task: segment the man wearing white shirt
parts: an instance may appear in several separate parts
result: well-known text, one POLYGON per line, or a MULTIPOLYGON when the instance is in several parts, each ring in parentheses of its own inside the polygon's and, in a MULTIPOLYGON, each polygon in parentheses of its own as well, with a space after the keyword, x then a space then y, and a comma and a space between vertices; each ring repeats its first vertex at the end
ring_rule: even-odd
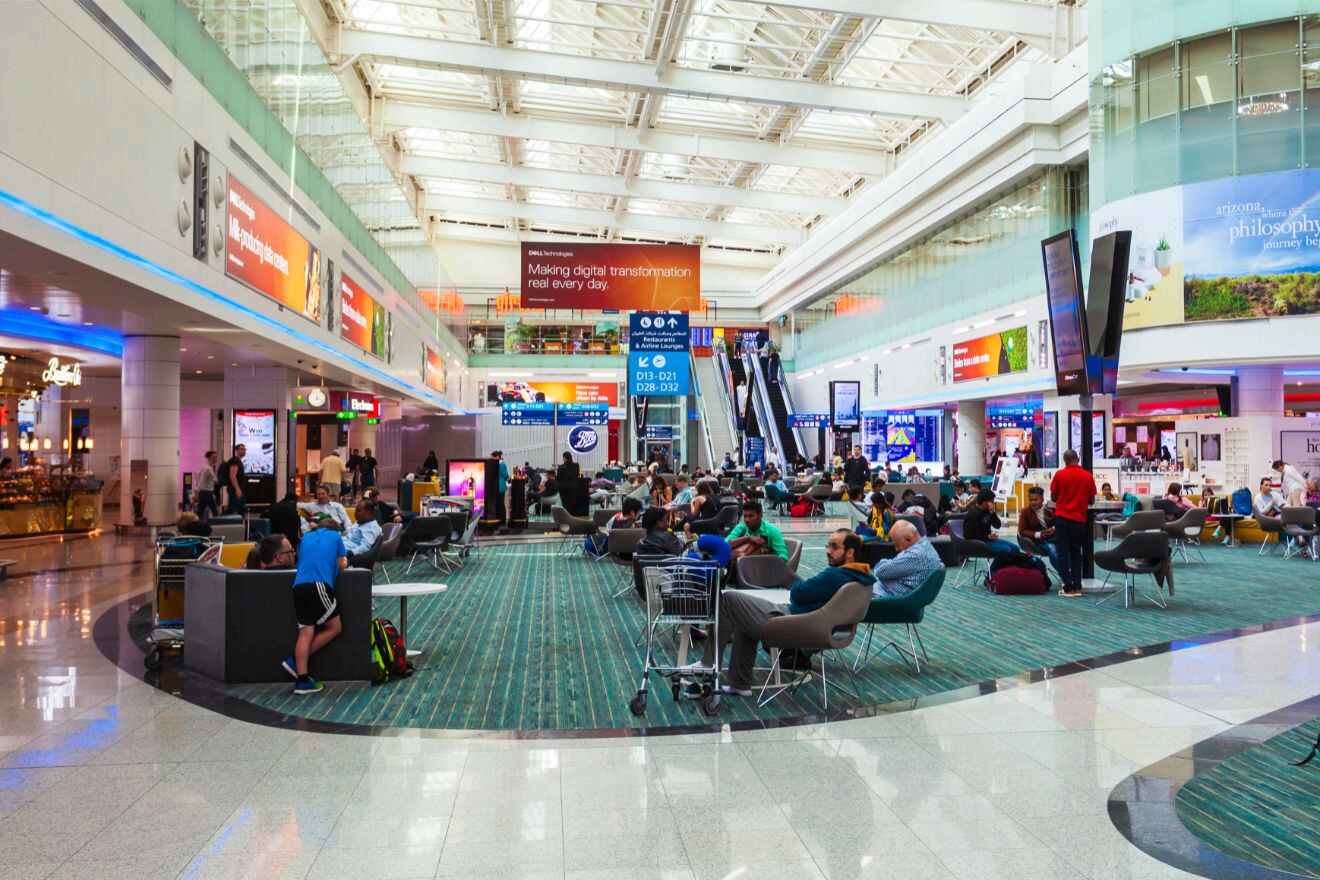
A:
POLYGON ((341 532, 347 531, 351 524, 345 508, 339 502, 332 500, 330 487, 323 483, 317 486, 314 502, 300 502, 297 507, 304 517, 302 527, 304 534, 312 528, 311 522, 320 514, 327 514, 335 521, 341 532))
POLYGON ((1273 461, 1272 469, 1280 474, 1282 486, 1282 494, 1289 506, 1303 506, 1306 495, 1306 479, 1296 467, 1281 460, 1273 461))

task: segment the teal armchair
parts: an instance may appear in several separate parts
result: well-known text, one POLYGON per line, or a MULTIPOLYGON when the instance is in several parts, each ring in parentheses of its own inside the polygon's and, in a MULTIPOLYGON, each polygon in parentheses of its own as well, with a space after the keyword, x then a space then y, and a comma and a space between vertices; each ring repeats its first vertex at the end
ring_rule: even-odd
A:
POLYGON ((896 641, 889 641, 876 653, 880 653, 891 647, 920 674, 921 668, 921 658, 929 659, 916 627, 923 621, 926 608, 935 601, 943 586, 945 578, 945 569, 941 568, 933 571, 918 588, 905 596, 895 598, 879 597, 872 599, 866 615, 861 622, 869 628, 862 650, 854 664, 854 673, 864 665, 868 656, 876 625, 904 625, 909 644, 906 648, 896 641))

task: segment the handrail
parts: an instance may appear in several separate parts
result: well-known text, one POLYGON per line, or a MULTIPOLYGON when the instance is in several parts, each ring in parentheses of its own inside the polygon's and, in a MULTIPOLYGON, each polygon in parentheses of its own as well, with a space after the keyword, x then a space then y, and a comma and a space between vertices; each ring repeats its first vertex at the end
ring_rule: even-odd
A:
POLYGON ((736 409, 737 404, 735 392, 730 383, 731 369, 728 363, 727 353, 722 346, 717 346, 715 354, 716 365, 720 386, 721 408, 729 429, 731 438, 740 451, 743 445, 738 427, 736 409))
POLYGON ((786 415, 790 417, 789 421, 790 429, 793 433, 799 453, 804 455, 805 446, 800 428, 792 424, 791 416, 796 412, 796 407, 792 399, 787 377, 782 365, 782 360, 776 360, 779 375, 775 377, 780 387, 781 393, 786 409, 786 415))
POLYGON ((773 447, 773 456, 771 450, 767 449, 767 461, 776 460, 782 468, 786 468, 788 464, 769 397, 764 375, 756 355, 744 352, 743 357, 745 367, 750 377, 754 378, 755 389, 752 398, 762 430, 762 435, 773 447))
POLYGON ((701 432, 707 452, 709 467, 714 470, 720 464, 715 457, 715 451, 710 432, 710 423, 704 395, 701 388, 695 355, 689 352, 690 362, 689 366, 692 379, 693 393, 696 398, 701 421, 701 432))

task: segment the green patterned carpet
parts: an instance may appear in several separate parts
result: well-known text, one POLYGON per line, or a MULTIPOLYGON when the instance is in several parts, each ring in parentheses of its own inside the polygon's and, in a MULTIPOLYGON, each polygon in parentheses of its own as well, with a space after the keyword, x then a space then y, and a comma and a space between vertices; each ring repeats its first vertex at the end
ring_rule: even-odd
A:
MULTIPOLYGON (((638 685, 642 649, 635 643, 643 620, 643 607, 631 591, 618 599, 610 598, 620 585, 620 570, 611 563, 559 557, 556 544, 483 546, 461 572, 438 578, 419 564, 411 580, 443 580, 451 586, 448 593, 410 602, 410 646, 424 650, 414 677, 382 686, 332 684, 317 697, 293 697, 287 684, 233 687, 229 693, 273 710, 327 721, 404 727, 507 730, 572 730, 639 726, 627 706, 638 685)), ((1145 602, 1127 611, 1118 599, 1098 607, 1093 599, 994 596, 979 589, 944 589, 921 629, 932 662, 919 676, 910 672, 890 650, 873 661, 859 678, 864 705, 887 703, 1127 649, 1320 611, 1320 596, 1311 562, 1258 557, 1254 546, 1234 548, 1207 547, 1207 562, 1177 563, 1177 593, 1168 611, 1145 602)), ((812 683, 758 711, 752 699, 727 699, 720 718, 730 721, 791 717, 820 711, 818 687, 812 683)), ((676 703, 654 684, 646 724, 658 726, 708 724, 695 702, 676 703)), ((824 565, 824 534, 808 535, 800 572, 808 575, 824 565)), ((396 600, 378 600, 377 614, 398 621, 396 600)), ((832 695, 831 711, 851 705, 845 695, 832 695)))
POLYGON ((1179 791, 1176 800, 1177 813, 1185 826, 1208 845, 1243 860, 1303 876, 1320 877, 1320 840, 1315 833, 1317 820, 1320 816, 1320 760, 1305 767, 1289 766, 1306 755, 1320 730, 1320 718, 1274 737, 1227 760, 1207 772, 1197 775, 1179 791))

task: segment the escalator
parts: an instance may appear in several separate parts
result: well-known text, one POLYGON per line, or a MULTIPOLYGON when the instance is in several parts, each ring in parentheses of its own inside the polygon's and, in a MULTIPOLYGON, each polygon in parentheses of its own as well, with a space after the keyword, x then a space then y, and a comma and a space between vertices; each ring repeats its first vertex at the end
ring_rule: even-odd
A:
POLYGON ((781 436, 786 446, 785 453, 791 463, 799 453, 805 455, 801 431, 798 427, 790 427, 790 418, 796 411, 792 396, 791 389, 779 358, 771 358, 772 374, 767 377, 768 389, 771 393, 771 401, 781 436))
POLYGON ((748 396, 751 402, 748 420, 748 436, 756 436, 752 431, 753 420, 759 429, 758 433, 765 438, 765 458, 767 463, 778 463, 781 468, 787 466, 788 460, 784 454, 784 447, 777 421, 774 412, 770 390, 764 379, 756 356, 750 353, 743 353, 742 364, 749 381, 748 396))
POLYGON ((697 407, 703 424, 702 431, 709 460, 709 467, 718 469, 726 452, 737 455, 741 447, 735 419, 735 406, 731 399, 725 371, 721 368, 719 357, 693 357, 693 373, 696 379, 695 391, 697 407))

